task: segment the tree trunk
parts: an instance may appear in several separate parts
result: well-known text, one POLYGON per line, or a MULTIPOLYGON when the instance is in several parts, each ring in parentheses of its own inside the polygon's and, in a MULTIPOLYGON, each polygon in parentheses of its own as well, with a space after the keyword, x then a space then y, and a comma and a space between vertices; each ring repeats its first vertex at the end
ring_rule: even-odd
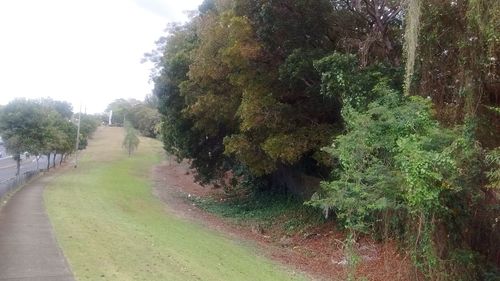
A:
POLYGON ((64 156, 65 156, 63 152, 60 157, 60 161, 59 165, 61 166, 63 162, 64 156))
POLYGON ((45 156, 47 156, 47 171, 51 170, 50 169, 50 154, 52 153, 49 153, 45 156))
POLYGON ((54 169, 56 166, 56 160, 57 152, 58 151, 54 152, 53 157, 53 163, 52 164, 54 169))
POLYGON ((37 169, 37 173, 39 170, 39 161, 40 155, 36 155, 36 163, 37 167, 36 165, 37 169))
POLYGON ((20 155, 18 155, 16 161, 16 176, 19 176, 20 174, 21 159, 20 155))

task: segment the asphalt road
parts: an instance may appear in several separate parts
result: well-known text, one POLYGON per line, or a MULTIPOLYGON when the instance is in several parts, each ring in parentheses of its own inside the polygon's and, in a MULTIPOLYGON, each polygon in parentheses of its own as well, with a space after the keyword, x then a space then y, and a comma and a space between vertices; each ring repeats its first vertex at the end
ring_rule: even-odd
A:
MULTIPOLYGON (((15 177, 16 171, 16 162, 10 157, 0 158, 0 182, 6 180, 10 178, 15 177)), ((31 171, 35 171, 37 168, 37 164, 36 157, 33 156, 28 158, 21 161, 21 173, 31 171)), ((47 164, 47 156, 41 156, 38 162, 39 169, 45 169, 47 164)), ((59 165, 61 155, 57 155, 56 160, 56 164, 59 165)), ((53 157, 51 156, 50 162, 52 168, 52 163, 53 157)))

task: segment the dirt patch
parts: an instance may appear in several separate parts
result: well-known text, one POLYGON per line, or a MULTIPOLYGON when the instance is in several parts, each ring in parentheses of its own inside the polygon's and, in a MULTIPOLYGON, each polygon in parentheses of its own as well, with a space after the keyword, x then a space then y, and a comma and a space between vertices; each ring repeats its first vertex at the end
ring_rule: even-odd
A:
MULTIPOLYGON (((247 224, 236 223, 230 219, 222 218, 199 208, 188 198, 192 196, 223 199, 220 189, 214 189, 208 186, 202 186, 195 183, 193 174, 186 162, 180 163, 171 160, 154 167, 153 172, 154 185, 153 194, 166 204, 168 210, 179 217, 200 223, 208 228, 218 231, 235 239, 253 242, 265 256, 269 257, 291 268, 305 273, 315 279, 322 280, 345 280, 347 272, 347 261, 344 254, 343 245, 344 234, 336 230, 333 223, 326 223, 288 237, 274 228, 270 230, 262 230, 251 223, 247 224)), ((363 238, 355 245, 362 260, 357 269, 357 275, 373 281, 402 280, 412 280, 412 270, 407 256, 398 252, 395 243, 379 244, 368 238, 363 238)))

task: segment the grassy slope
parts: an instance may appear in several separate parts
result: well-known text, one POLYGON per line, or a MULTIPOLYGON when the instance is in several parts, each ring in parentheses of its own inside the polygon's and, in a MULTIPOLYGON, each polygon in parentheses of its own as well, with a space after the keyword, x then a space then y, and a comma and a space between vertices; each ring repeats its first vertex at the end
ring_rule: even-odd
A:
POLYGON ((160 161, 161 144, 155 140, 142 139, 137 153, 129 159, 121 148, 122 132, 120 128, 108 128, 99 131, 81 161, 79 168, 66 171, 54 180, 45 193, 46 205, 57 234, 58 239, 78 280, 184 280, 293 280, 301 277, 288 275, 280 268, 257 255, 247 248, 196 225, 174 218, 164 211, 160 202, 151 195, 151 182, 149 178, 151 166, 160 161))

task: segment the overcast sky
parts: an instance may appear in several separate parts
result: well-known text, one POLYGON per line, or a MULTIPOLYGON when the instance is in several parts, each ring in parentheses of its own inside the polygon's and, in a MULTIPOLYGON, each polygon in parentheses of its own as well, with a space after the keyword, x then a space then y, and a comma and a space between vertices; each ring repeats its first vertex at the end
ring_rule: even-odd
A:
POLYGON ((152 85, 149 81, 150 65, 140 63, 144 53, 151 51, 154 47, 154 42, 161 36, 168 23, 185 21, 187 17, 185 11, 194 10, 203 0, 19 0, 0 0, 0 104, 5 104, 17 97, 36 98, 45 97, 72 102, 75 112, 81 103, 88 113, 103 112, 110 102, 118 98, 134 98, 142 100, 146 94, 151 92, 152 85))

